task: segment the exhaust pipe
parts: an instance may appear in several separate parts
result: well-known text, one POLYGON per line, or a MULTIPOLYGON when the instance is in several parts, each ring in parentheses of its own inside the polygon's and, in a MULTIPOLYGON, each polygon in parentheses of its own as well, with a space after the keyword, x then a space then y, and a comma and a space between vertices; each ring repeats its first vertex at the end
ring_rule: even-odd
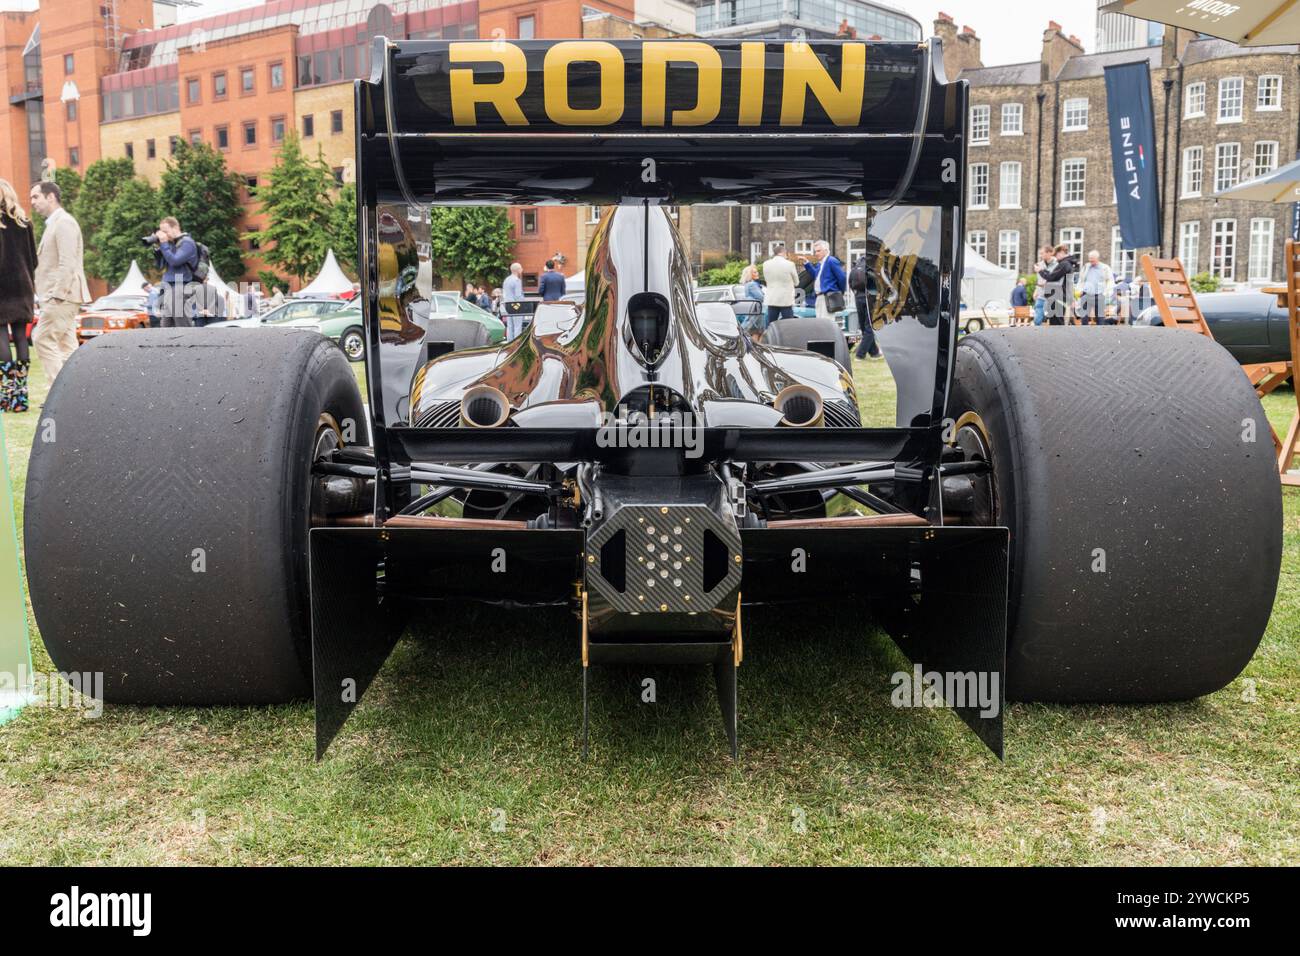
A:
POLYGON ((469 388, 462 397, 460 409, 460 422, 463 427, 494 428, 503 425, 508 419, 511 409, 509 401, 504 393, 495 387, 483 383, 469 388))
POLYGON ((779 425, 793 427, 810 427, 821 426, 824 421, 824 408, 822 396, 812 387, 800 383, 785 387, 775 398, 773 406, 782 416, 779 425))

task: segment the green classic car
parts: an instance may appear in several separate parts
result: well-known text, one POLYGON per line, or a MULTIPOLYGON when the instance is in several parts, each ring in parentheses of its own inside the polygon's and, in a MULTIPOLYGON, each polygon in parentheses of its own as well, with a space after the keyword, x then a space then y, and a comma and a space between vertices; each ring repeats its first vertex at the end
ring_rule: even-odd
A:
MULTIPOLYGON (((426 303, 414 302, 411 308, 412 318, 416 321, 438 318, 456 318, 476 321, 485 326, 491 343, 498 344, 504 340, 505 326, 497 317, 453 293, 435 293, 426 303)), ((350 361, 359 362, 364 359, 366 347, 361 309, 356 305, 348 305, 318 315, 316 319, 320 333, 334 340, 350 361)), ((270 324, 278 324, 273 320, 270 324)))

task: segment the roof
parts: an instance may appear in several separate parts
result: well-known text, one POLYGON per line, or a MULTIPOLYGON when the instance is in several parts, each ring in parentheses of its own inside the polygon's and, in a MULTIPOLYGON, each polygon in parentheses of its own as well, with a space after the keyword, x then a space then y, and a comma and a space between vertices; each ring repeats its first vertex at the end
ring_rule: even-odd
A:
POLYGON ((1163 52, 1161 46, 1148 46, 1101 53, 1076 55, 1066 60, 1056 79, 1070 80, 1104 76, 1104 67, 1137 62, 1145 59, 1153 70, 1161 68, 1163 64, 1163 52))
POLYGON ((1258 54, 1294 54, 1300 51, 1300 46, 1294 45, 1243 47, 1230 41, 1211 37, 1197 38, 1190 42, 1183 53, 1182 61, 1185 66, 1217 59, 1258 54))
POLYGON ((1040 82, 1041 64, 1036 60, 1031 62, 976 68, 969 68, 961 71, 957 79, 966 79, 974 86, 1036 85, 1040 82))

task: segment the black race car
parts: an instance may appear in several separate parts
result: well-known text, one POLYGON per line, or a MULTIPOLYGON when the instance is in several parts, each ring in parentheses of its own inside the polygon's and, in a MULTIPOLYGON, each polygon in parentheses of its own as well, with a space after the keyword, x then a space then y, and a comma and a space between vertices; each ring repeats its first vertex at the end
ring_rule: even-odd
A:
POLYGON ((1246 422, 1269 434, 1259 401, 1229 353, 1207 338, 1145 329, 987 330, 958 340, 956 288, 962 265, 967 84, 945 81, 938 42, 378 41, 374 77, 356 85, 358 204, 369 397, 364 405, 345 357, 328 340, 310 335, 165 329, 103 338, 78 352, 59 376, 42 414, 57 423, 57 441, 36 440, 27 484, 26 551, 34 609, 51 658, 64 671, 101 671, 112 703, 264 704, 313 694, 322 754, 399 637, 411 607, 432 600, 573 608, 575 667, 622 661, 693 662, 714 668, 733 751, 746 608, 759 603, 849 601, 887 628, 934 692, 1001 755, 1003 700, 1138 702, 1187 699, 1223 688, 1250 659, 1270 616, 1281 559, 1281 494, 1268 442, 1243 441, 1246 422), (751 342, 725 303, 695 303, 687 260, 665 204, 868 203, 880 342, 897 384, 896 426, 864 429, 834 323, 813 318, 781 321, 781 344, 751 342), (477 323, 415 319, 417 254, 406 211, 432 204, 597 204, 611 209, 589 249, 583 301, 538 305, 526 335, 497 347, 477 323))

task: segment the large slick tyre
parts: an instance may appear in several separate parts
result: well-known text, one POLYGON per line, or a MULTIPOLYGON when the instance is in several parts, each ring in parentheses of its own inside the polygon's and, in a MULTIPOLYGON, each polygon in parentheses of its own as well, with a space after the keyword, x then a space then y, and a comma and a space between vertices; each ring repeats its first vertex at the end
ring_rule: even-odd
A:
POLYGON ((817 317, 794 317, 779 320, 768 325, 762 337, 763 342, 770 345, 808 349, 810 341, 829 341, 834 343, 834 360, 847 371, 852 372, 850 352, 842 329, 835 320, 817 317))
POLYGON ((1160 329, 1062 327, 1045 330, 987 330, 961 340, 948 414, 958 422, 957 443, 968 450, 983 444, 993 464, 990 521, 1010 527, 1011 560, 1007 692, 1012 699, 1063 702, 1149 702, 1190 699, 1222 688, 1241 671, 1255 651, 1269 619, 1278 581, 1282 543, 1281 495, 1267 420, 1247 377, 1223 348, 1200 334, 1160 329))
POLYGON ((282 702, 308 695, 311 675, 307 559, 311 466, 314 453, 355 422, 355 435, 367 434, 361 401, 348 361, 330 339, 300 330, 144 330, 99 338, 76 353, 60 373, 47 398, 30 459, 25 508, 26 561, 35 616, 50 657, 59 671, 103 672, 106 700, 119 703, 186 704, 282 702))

